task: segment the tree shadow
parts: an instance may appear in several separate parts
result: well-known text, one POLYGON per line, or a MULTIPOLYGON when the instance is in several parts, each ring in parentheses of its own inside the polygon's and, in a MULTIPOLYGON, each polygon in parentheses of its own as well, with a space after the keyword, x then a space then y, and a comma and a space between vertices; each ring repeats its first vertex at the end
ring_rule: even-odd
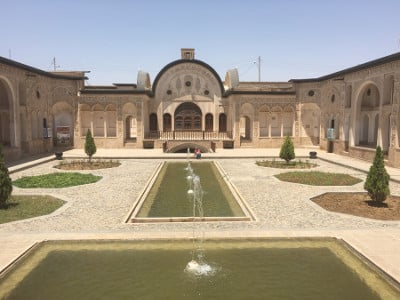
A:
POLYGON ((0 205, 0 209, 6 210, 9 209, 13 208, 18 206, 20 204, 17 202, 11 202, 7 203, 0 205))
POLYGON ((388 204, 384 202, 370 200, 366 200, 365 203, 367 203, 368 206, 380 208, 388 208, 388 204))

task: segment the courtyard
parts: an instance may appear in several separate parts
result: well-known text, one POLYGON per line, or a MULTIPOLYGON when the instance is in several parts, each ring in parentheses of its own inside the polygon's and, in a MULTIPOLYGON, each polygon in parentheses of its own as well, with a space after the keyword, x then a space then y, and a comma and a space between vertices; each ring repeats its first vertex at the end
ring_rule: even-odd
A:
MULTIPOLYGON (((314 160, 318 165, 317 170, 349 174, 363 181, 353 186, 338 187, 326 186, 312 186, 283 182, 272 176, 285 170, 260 167, 254 163, 259 160, 278 156, 279 149, 245 149, 225 150, 221 149, 215 153, 203 153, 204 160, 217 160, 238 190, 255 217, 255 221, 231 222, 206 222, 196 223, 196 228, 204 232, 205 238, 226 237, 336 237, 344 240, 395 279, 400 282, 400 221, 380 221, 325 211, 309 199, 327 192, 363 192, 363 182, 371 163, 319 151, 318 158, 314 160)), ((95 157, 118 159, 122 164, 117 168, 83 171, 104 177, 98 183, 59 189, 23 189, 14 187, 13 194, 42 194, 51 195, 66 201, 65 205, 50 215, 0 225, 0 240, 2 247, 0 254, 0 269, 5 268, 35 243, 45 240, 90 239, 158 239, 191 238, 193 231, 193 223, 130 224, 125 222, 132 207, 159 163, 165 160, 188 159, 187 154, 163 154, 160 149, 153 150, 135 149, 124 150, 99 149, 95 157)), ((53 167, 60 162, 49 157, 37 161, 13 166, 9 168, 13 180, 25 176, 45 174, 60 171, 53 167)), ((391 178, 390 187, 392 195, 400 195, 400 169, 387 168, 391 178)), ((64 158, 78 158, 85 157, 82 148, 64 152, 64 158)), ((296 158, 307 159, 310 149, 296 149, 296 158)))

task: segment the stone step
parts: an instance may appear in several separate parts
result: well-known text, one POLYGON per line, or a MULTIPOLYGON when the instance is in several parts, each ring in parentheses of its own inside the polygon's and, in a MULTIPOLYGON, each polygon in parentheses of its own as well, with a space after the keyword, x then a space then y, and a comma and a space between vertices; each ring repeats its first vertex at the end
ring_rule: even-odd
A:
POLYGON ((137 143, 129 142, 128 142, 124 144, 124 148, 132 149, 136 149, 137 147, 137 143))

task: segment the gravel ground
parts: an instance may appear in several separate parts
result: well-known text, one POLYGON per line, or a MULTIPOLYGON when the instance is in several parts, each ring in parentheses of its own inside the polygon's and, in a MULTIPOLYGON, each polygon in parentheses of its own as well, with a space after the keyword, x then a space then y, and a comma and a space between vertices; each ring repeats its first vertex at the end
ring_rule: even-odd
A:
MULTIPOLYGON (((99 182, 81 186, 59 189, 23 189, 14 187, 13 194, 49 194, 67 201, 65 206, 50 215, 6 224, 0 224, 0 233, 40 233, 54 232, 63 233, 86 232, 172 232, 192 231, 194 225, 190 223, 130 224, 125 224, 124 220, 158 165, 163 161, 158 159, 128 159, 120 160, 121 166, 109 169, 86 171, 81 172, 104 176, 99 182)), ((254 159, 222 159, 218 161, 256 217, 256 221, 240 222, 220 222, 198 223, 195 226, 203 230, 254 231, 283 230, 306 230, 359 229, 400 228, 400 221, 377 221, 328 212, 319 207, 308 199, 322 193, 340 191, 363 191, 363 182, 350 187, 316 187, 278 181, 273 175, 286 170, 268 168, 257 166, 254 159)), ((11 174, 12 179, 28 176, 61 171, 53 167, 58 161, 51 161, 35 167, 11 174)), ((367 174, 319 160, 315 160, 319 166, 315 170, 330 172, 347 173, 365 180, 367 174)), ((400 195, 400 184, 391 182, 391 192, 395 195, 400 195)))

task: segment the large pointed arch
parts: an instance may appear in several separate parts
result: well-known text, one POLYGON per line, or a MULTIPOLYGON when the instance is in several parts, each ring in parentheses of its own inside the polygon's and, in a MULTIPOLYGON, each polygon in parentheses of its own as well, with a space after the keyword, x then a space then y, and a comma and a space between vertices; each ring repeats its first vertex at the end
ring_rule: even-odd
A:
POLYGON ((194 59, 192 60, 187 60, 181 59, 172 62, 165 66, 158 74, 155 79, 152 87, 152 91, 154 95, 156 94, 157 90, 157 88, 162 80, 163 75, 168 71, 176 66, 183 64, 189 64, 203 68, 213 77, 219 89, 218 94, 223 95, 224 93, 224 89, 222 81, 219 75, 218 74, 211 66, 204 62, 199 60, 194 59))

